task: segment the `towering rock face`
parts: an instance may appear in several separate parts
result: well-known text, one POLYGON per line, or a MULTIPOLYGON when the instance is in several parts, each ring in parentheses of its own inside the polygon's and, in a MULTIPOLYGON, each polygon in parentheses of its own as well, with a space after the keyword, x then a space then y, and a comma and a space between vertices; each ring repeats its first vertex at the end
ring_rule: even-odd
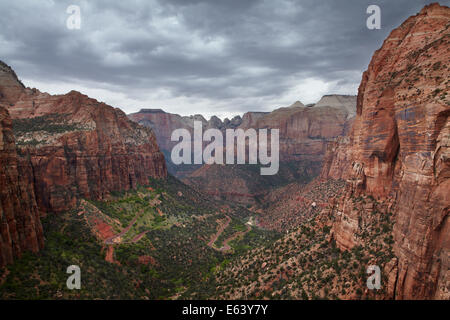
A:
MULTIPOLYGON (((147 184, 149 177, 166 177, 166 168, 164 158, 157 145, 155 137, 152 131, 129 120, 121 110, 114 108, 74 91, 64 95, 52 96, 34 89, 22 89, 22 93, 9 100, 7 106, 13 122, 13 127, 21 163, 32 175, 38 207, 41 212, 66 210, 72 208, 79 198, 102 199, 112 191, 128 190, 139 184, 147 184)), ((11 96, 11 85, 5 86, 0 82, 0 93, 5 97, 11 96)))
POLYGON ((321 171, 320 178, 324 180, 331 179, 342 179, 346 177, 351 168, 352 162, 352 150, 349 136, 342 136, 334 141, 330 141, 327 145, 327 149, 324 158, 321 171))
POLYGON ((356 109, 356 98, 349 96, 338 96, 334 95, 330 100, 323 98, 319 101, 321 105, 315 105, 312 107, 306 107, 299 101, 288 107, 277 109, 270 113, 252 115, 248 114, 244 115, 244 120, 240 128, 245 129, 251 128, 260 129, 265 128, 280 129, 280 158, 282 161, 297 160, 306 160, 321 161, 326 150, 327 142, 345 134, 348 119, 352 117, 352 113, 347 110, 349 102, 353 98, 353 109, 356 109), (341 97, 348 97, 348 99, 341 98, 345 103, 339 104, 341 97), (328 102, 332 102, 332 105, 327 105, 328 102))
POLYGON ((43 247, 43 234, 39 216, 51 211, 57 212, 70 209, 74 207, 78 199, 83 198, 99 200, 105 198, 112 191, 128 190, 139 184, 148 184, 149 177, 158 178, 166 177, 167 173, 163 154, 159 151, 153 131, 129 120, 123 112, 74 91, 64 95, 52 96, 34 89, 24 88, 11 68, 0 61, 0 235, 0 266, 10 263, 25 250, 37 251, 43 247))
POLYGON ((358 217, 367 213, 353 210, 351 198, 363 193, 371 195, 387 204, 387 208, 395 214, 394 237, 394 250, 398 259, 391 261, 386 270, 390 297, 399 299, 430 298, 450 299, 450 230, 448 216, 450 209, 450 99, 449 95, 450 29, 450 11, 448 7, 433 4, 425 7, 418 15, 409 18, 386 39, 382 47, 374 55, 368 69, 363 75, 358 95, 357 114, 350 137, 348 154, 344 155, 345 147, 331 146, 329 151, 334 151, 335 156, 324 169, 323 176, 343 175, 348 181, 346 193, 339 201, 335 209, 338 214, 332 230, 337 243, 343 250, 357 245, 359 240, 354 237, 358 226, 358 217), (351 165, 343 169, 339 167, 345 157, 349 158, 351 165))
POLYGON ((192 137, 194 126, 194 121, 200 121, 204 130, 212 128, 222 130, 230 128, 236 128, 240 126, 242 122, 241 116, 237 116, 230 120, 227 117, 223 122, 218 117, 212 116, 208 122, 202 115, 181 116, 177 114, 167 113, 160 109, 141 109, 139 112, 128 115, 131 120, 144 126, 152 128, 155 132, 158 144, 164 153, 170 154, 171 150, 178 142, 171 141, 171 135, 174 130, 179 129, 186 129, 190 132, 192 137))
POLYGON ((12 130, 12 124, 11 119, 6 108, 0 106, 0 267, 13 262, 14 257, 20 257, 23 251, 28 250, 35 252, 39 251, 43 246, 43 233, 35 198, 33 187, 29 182, 22 169, 22 165, 17 156, 15 142, 12 130))
POLYGON ((227 119, 223 122, 218 118, 214 116, 208 121, 201 115, 181 116, 177 114, 167 113, 160 109, 141 109, 139 112, 128 115, 129 119, 141 125, 152 129, 155 133, 158 145, 164 154, 169 172, 179 178, 182 178, 191 174, 192 172, 201 167, 201 165, 174 165, 171 160, 171 150, 179 141, 171 141, 172 132, 177 129, 187 129, 193 138, 194 126, 194 121, 198 121, 202 123, 203 130, 213 128, 223 130, 239 125, 241 122, 241 117, 234 117, 231 121, 227 119))
MULTIPOLYGON (((167 113, 160 109, 142 109, 138 112, 128 116, 133 121, 145 126, 153 129, 155 133, 157 141, 161 149, 169 152, 176 143, 171 141, 171 135, 174 130, 181 128, 189 129, 191 132, 193 128, 194 115, 190 118, 181 116, 176 114, 167 113)), ((205 126, 206 124, 205 118, 195 117, 196 120, 201 121, 205 126)))

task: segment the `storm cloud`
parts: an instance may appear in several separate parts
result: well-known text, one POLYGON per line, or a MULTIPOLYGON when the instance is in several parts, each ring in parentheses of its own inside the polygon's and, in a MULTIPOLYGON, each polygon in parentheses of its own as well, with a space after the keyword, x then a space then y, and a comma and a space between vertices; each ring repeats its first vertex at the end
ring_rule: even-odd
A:
POLYGON ((390 31, 431 1, 409 0, 338 0, 268 0, 162 0, 100 1, 2 0, 0 4, 0 59, 13 67, 25 85, 53 93, 64 93, 74 89, 131 113, 143 108, 159 108, 184 115, 199 113, 224 117, 249 111, 266 111, 290 104, 297 100, 307 103, 316 102, 324 93, 356 94, 362 73, 366 68, 374 51, 380 47, 390 31), (369 30, 366 26, 367 6, 375 4, 381 7, 381 30, 369 30), (81 29, 71 30, 65 26, 69 15, 66 11, 70 5, 78 5, 81 11, 81 29))

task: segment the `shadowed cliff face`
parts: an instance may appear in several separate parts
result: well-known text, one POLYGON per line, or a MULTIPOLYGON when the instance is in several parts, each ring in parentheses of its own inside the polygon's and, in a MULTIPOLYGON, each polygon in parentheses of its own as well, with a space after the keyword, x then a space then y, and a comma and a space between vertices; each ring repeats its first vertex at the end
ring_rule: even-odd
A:
MULTIPOLYGON (((208 122, 202 115, 181 116, 177 114, 167 113, 160 109, 143 109, 138 112, 128 115, 131 120, 143 126, 150 128, 154 131, 158 144, 166 159, 166 163, 168 167, 168 171, 180 179, 189 175, 197 169, 201 168, 201 165, 190 164, 176 165, 171 161, 171 153, 172 149, 179 141, 171 141, 171 135, 174 130, 179 129, 184 129, 188 130, 193 138, 194 126, 194 121, 198 121, 202 123, 203 131, 211 128, 218 129, 223 131, 227 129, 234 129, 241 125, 242 121, 241 116, 235 116, 232 120, 226 119, 222 121, 214 115, 208 122)), ((203 143, 204 147, 208 143, 203 143)))
POLYGON ((6 108, 0 106, 0 267, 13 262, 14 257, 20 257, 23 251, 28 250, 36 252, 43 247, 43 232, 34 195, 34 191, 27 178, 26 173, 17 156, 12 127, 11 119, 6 108))
POLYGON ((362 193, 369 194, 384 201, 395 214, 394 239, 394 250, 397 256, 386 271, 389 278, 389 291, 392 298, 406 299, 413 298, 434 298, 449 299, 450 236, 448 218, 450 207, 450 155, 449 142, 450 124, 448 118, 450 114, 449 77, 450 47, 450 8, 434 4, 424 8, 418 15, 411 17, 391 33, 382 46, 374 55, 368 69, 363 76, 358 95, 357 114, 350 139, 330 146, 322 177, 347 177, 347 190, 335 209, 340 214, 333 228, 336 241, 341 248, 347 249, 357 245, 359 240, 354 237, 358 226, 358 217, 366 213, 353 211, 349 198, 362 193), (342 162, 352 163, 346 166, 342 162))

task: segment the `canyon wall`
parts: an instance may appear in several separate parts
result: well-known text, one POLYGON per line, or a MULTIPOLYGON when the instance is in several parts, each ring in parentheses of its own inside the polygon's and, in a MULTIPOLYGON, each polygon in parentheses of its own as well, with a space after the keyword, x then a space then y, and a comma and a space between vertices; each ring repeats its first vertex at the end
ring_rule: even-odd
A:
POLYGON ((218 118, 214 116, 208 121, 199 115, 184 117, 174 114, 167 113, 159 109, 142 109, 139 113, 130 114, 129 118, 138 123, 155 129, 158 143, 165 154, 169 171, 188 184, 215 197, 245 203, 254 203, 255 199, 268 193, 271 189, 290 182, 299 181, 308 182, 320 173, 321 163, 326 150, 327 143, 347 133, 356 113, 356 96, 332 95, 326 95, 316 105, 306 106, 298 101, 289 107, 279 108, 271 112, 247 112, 241 117, 237 116, 230 120, 226 118, 223 122, 218 118), (224 131, 228 129, 280 129, 280 169, 278 175, 267 177, 261 177, 258 166, 240 165, 173 165, 170 160, 170 154, 174 145, 178 143, 170 141, 170 137, 173 130, 181 128, 187 129, 192 134, 194 120, 202 121, 203 129, 215 128, 224 131))
POLYGON ((341 95, 326 95, 314 105, 307 107, 298 101, 289 107, 279 108, 271 112, 247 112, 241 117, 237 116, 230 120, 226 119, 222 121, 214 116, 208 121, 200 115, 188 116, 182 116, 165 112, 160 109, 143 109, 136 113, 128 115, 130 119, 140 124, 154 129, 159 146, 168 155, 176 142, 172 142, 170 138, 173 131, 180 128, 186 129, 192 134, 194 120, 201 121, 205 130, 211 128, 222 130, 239 128, 245 130, 251 128, 258 129, 267 128, 280 130, 280 159, 287 160, 322 159, 326 149, 326 143, 339 136, 343 135, 348 131, 348 127, 355 115, 356 97, 341 95))
POLYGON ((329 95, 323 97, 317 104, 310 107, 306 107, 299 101, 288 107, 277 109, 269 113, 264 114, 260 114, 256 117, 245 114, 243 119, 251 119, 243 123, 240 127, 245 130, 249 128, 260 129, 267 128, 280 130, 280 161, 299 160, 306 160, 321 161, 326 151, 327 142, 345 134, 348 123, 354 114, 354 112, 349 111, 352 101, 354 109, 356 104, 356 98, 352 96, 329 95))
POLYGON ((450 299, 450 232, 448 218, 450 207, 450 123, 448 118, 450 114, 449 80, 450 50, 450 11, 448 7, 433 4, 425 7, 418 15, 409 18, 389 35, 380 50, 376 51, 360 84, 357 103, 357 115, 349 138, 330 145, 321 178, 337 178, 344 177, 347 181, 346 189, 337 200, 334 208, 335 220, 332 232, 338 246, 342 249, 349 249, 357 245, 361 239, 355 237, 361 216, 368 214, 370 210, 356 211, 352 201, 361 194, 370 195, 386 205, 386 212, 394 213, 395 221, 393 230, 395 259, 389 262, 385 269, 389 298, 402 299, 421 299, 425 298, 450 299))
POLYGON ((58 212, 72 209, 80 198, 98 200, 105 199, 111 192, 131 189, 149 183, 149 178, 165 178, 167 173, 164 157, 159 150, 155 137, 151 129, 139 125, 129 120, 124 112, 74 91, 64 95, 51 95, 24 87, 12 69, 4 63, 0 63, 0 105, 2 105, 2 169, 0 182, 2 186, 2 238, 0 243, 2 264, 11 262, 13 256, 19 256, 22 249, 38 250, 43 246, 42 228, 38 217, 50 212, 58 212))
POLYGON ((4 107, 0 106, 0 267, 13 262, 14 257, 20 257, 23 251, 28 250, 35 252, 39 251, 43 246, 43 232, 35 199, 34 190, 27 180, 23 175, 21 168, 21 164, 17 156, 15 142, 12 130, 12 122, 8 112, 4 107))
MULTIPOLYGON (((202 127, 203 131, 212 128, 222 130, 223 132, 227 129, 234 129, 241 125, 242 121, 241 116, 235 116, 232 120, 226 119, 223 121, 213 115, 208 122, 202 115, 181 116, 177 114, 167 113, 160 109, 141 109, 139 112, 128 115, 129 119, 141 125, 152 129, 155 133, 158 145, 165 156, 167 166, 170 173, 181 179, 188 176, 201 167, 201 165, 189 164, 176 165, 171 162, 171 153, 172 149, 179 141, 171 141, 171 135, 174 130, 179 129, 184 129, 188 130, 193 140, 194 125, 194 121, 198 121, 202 123, 202 127)), ((204 147, 208 143, 203 143, 204 147)), ((192 152, 194 150, 192 144, 192 152)))
POLYGON ((273 176, 262 177, 257 167, 247 165, 233 166, 227 165, 223 166, 217 165, 205 166, 197 170, 183 180, 187 183, 213 195, 235 201, 246 203, 252 203, 268 194, 274 189, 292 182, 307 183, 320 173, 322 162, 328 143, 346 134, 351 123, 355 112, 348 111, 353 100, 353 110, 356 110, 356 97, 331 95, 323 97, 316 105, 308 107, 298 101, 291 106, 277 109, 269 113, 255 113, 251 112, 244 114, 242 124, 238 127, 245 130, 250 128, 259 129, 279 129, 280 164, 278 173, 273 176))
POLYGON ((149 177, 166 177, 166 169, 164 158, 158 147, 152 131, 128 120, 127 116, 120 110, 106 105, 77 92, 73 91, 65 95, 52 96, 35 90, 26 89, 17 102, 8 108, 14 121, 14 128, 20 155, 29 160, 35 179, 35 189, 39 208, 43 211, 60 211, 70 209, 78 198, 102 199, 112 191, 127 190, 139 184, 147 184, 149 177))

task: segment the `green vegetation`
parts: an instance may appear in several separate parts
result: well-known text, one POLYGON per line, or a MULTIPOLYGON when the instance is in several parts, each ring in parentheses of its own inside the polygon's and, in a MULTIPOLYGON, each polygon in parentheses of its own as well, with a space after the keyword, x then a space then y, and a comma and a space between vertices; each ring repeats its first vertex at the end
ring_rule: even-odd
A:
POLYGON ((63 132, 79 130, 80 129, 78 125, 69 123, 66 119, 66 114, 47 114, 49 115, 40 116, 32 118, 18 119, 13 119, 13 131, 16 136, 20 136, 24 134, 29 132, 44 131, 50 133, 63 133, 63 132))
MULTIPOLYGON (((386 211, 383 203, 379 203, 371 197, 360 197, 349 200, 362 215, 358 223, 360 227, 355 235, 360 243, 348 251, 342 251, 338 248, 334 239, 330 237, 330 223, 323 226, 317 225, 315 216, 279 240, 243 252, 239 255, 234 256, 226 267, 215 269, 215 277, 214 288, 200 288, 199 291, 209 292, 211 298, 224 299, 259 299, 263 298, 276 299, 306 299, 375 298, 386 294, 384 284, 381 290, 366 292, 365 282, 367 278, 366 269, 369 264, 379 265, 381 268, 395 256, 392 250, 393 239, 392 234, 392 214, 386 211), (365 207, 373 208, 370 215, 365 213, 365 207)), ((193 291, 189 298, 199 298, 203 296, 197 292, 193 291)), ((387 282, 386 276, 382 274, 382 284, 387 282)), ((253 231, 245 235, 251 237, 253 231)))
POLYGON ((211 248, 207 245, 212 235, 216 233, 218 219, 225 219, 226 215, 232 218, 233 223, 229 227, 231 233, 241 231, 251 212, 243 208, 213 201, 203 196, 174 178, 170 177, 165 180, 152 180, 149 186, 140 186, 135 190, 124 192, 114 192, 108 201, 93 201, 85 202, 76 210, 58 214, 51 214, 43 220, 44 231, 46 236, 45 248, 38 254, 27 253, 14 264, 0 271, 0 278, 7 272, 6 280, 0 285, 0 298, 7 299, 164 299, 188 296, 192 291, 203 293, 205 297, 213 291, 215 278, 214 273, 228 264, 231 258, 257 247, 274 241, 279 237, 276 232, 254 229, 243 237, 232 243, 234 250, 230 252, 223 252, 211 248), (95 221, 99 220, 110 226, 116 235, 134 220, 136 221, 121 238, 121 243, 109 244, 95 236, 95 221), (66 268, 71 265, 79 265, 81 269, 82 290, 70 290, 66 288, 66 268), (113 247, 112 262, 106 262, 107 250, 113 247))

